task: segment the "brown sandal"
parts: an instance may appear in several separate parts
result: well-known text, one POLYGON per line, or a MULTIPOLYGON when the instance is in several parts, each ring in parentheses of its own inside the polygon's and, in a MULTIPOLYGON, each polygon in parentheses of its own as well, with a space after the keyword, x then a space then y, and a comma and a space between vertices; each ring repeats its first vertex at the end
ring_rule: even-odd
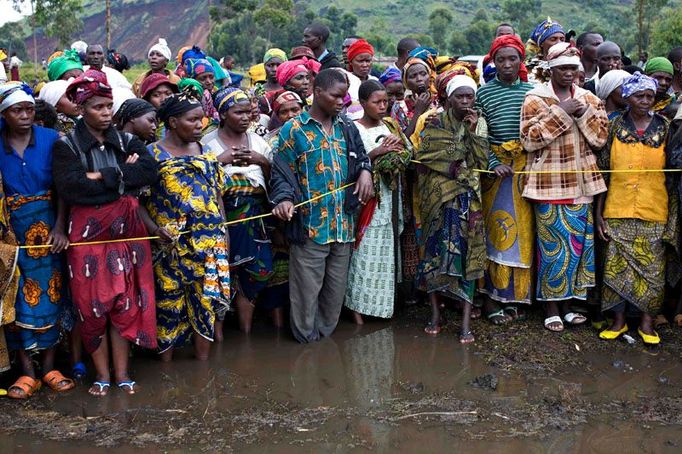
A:
POLYGON ((66 377, 59 371, 55 369, 47 373, 43 378, 43 382, 47 385, 53 390, 57 392, 64 392, 72 389, 76 386, 73 380, 66 377))
POLYGON ((37 379, 33 378, 29 376, 20 376, 17 380, 8 390, 8 397, 15 399, 27 399, 33 396, 41 387, 41 381, 37 379), (17 390, 22 391, 24 395, 17 394, 17 390))

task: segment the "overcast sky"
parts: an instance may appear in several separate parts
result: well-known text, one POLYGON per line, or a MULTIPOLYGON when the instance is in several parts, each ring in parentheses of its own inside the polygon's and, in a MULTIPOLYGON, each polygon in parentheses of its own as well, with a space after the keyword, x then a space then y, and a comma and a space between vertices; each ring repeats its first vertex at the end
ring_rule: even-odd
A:
MULTIPOLYGON (((11 0, 0 0, 0 11, 2 11, 2 14, 0 14, 0 26, 5 24, 5 23, 19 20, 23 17, 21 14, 13 9, 11 0)), ((30 11, 30 5, 27 6, 29 7, 25 7, 25 12, 30 11)))

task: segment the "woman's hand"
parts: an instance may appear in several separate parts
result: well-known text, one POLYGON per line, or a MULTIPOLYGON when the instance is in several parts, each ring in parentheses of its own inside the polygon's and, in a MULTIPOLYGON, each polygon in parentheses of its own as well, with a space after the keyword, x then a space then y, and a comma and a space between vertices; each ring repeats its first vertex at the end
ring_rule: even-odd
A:
POLYGON ((602 215, 598 214, 595 218, 595 223, 598 235, 601 240, 606 242, 610 242, 610 237, 608 231, 607 225, 602 215))
POLYGON ((50 251, 53 253, 60 253, 69 247, 70 243, 65 233, 61 229, 55 228, 49 233, 47 240, 47 244, 51 245, 50 251))
POLYGON ((476 110, 470 108, 466 110, 468 111, 467 112, 462 121, 469 124, 469 128, 471 132, 475 132, 478 122, 478 114, 476 110))
POLYGON ((414 115, 420 116, 426 112, 431 106, 431 95, 427 90, 427 92, 419 94, 416 98, 414 109, 414 115))
POLYGON ((140 156, 136 153, 132 153, 134 154, 127 156, 125 163, 126 164, 134 164, 138 161, 139 157, 140 156))
POLYGON ((374 191, 374 187, 371 172, 366 170, 362 170, 357 180, 355 186, 355 191, 352 193, 358 195, 359 202, 364 205, 375 196, 374 191))
POLYGON ((290 201, 283 201, 278 204, 273 210, 272 212, 275 217, 284 221, 289 221, 292 219, 294 212, 294 204, 290 201))
POLYGON ((175 241, 175 239, 171 233, 163 227, 157 227, 154 231, 153 236, 155 236, 159 237, 159 241, 166 244, 171 243, 175 241))
POLYGON ((101 172, 86 172, 86 178, 93 180, 102 180, 103 178, 101 172))
POLYGON ((512 167, 504 164, 501 164, 496 167, 493 170, 496 176, 500 178, 503 178, 514 175, 514 171, 512 167))

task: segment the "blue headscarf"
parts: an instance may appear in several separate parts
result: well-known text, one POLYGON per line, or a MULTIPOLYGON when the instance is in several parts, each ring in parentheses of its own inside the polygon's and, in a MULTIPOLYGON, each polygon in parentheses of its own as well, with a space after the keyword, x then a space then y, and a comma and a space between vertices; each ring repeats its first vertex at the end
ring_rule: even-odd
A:
POLYGON ((421 46, 412 50, 408 55, 409 58, 418 58, 428 62, 430 58, 431 59, 435 59, 438 55, 438 51, 434 48, 421 46))
POLYGON ((622 97, 627 98, 635 93, 646 90, 651 90, 655 93, 658 87, 658 81, 637 71, 631 76, 624 80, 622 86, 622 97))
POLYGON ((402 74, 400 70, 395 67, 388 67, 381 75, 379 78, 380 83, 385 87, 394 82, 402 82, 402 74))
POLYGON ((241 103, 250 103, 250 100, 247 94, 239 88, 229 87, 224 87, 215 93, 213 97, 213 104, 216 110, 221 114, 222 114, 235 105, 241 103))
POLYGON ((193 46, 192 48, 186 50, 182 55, 181 59, 181 63, 183 64, 185 63, 187 59, 204 59, 206 58, 206 54, 197 46, 193 46))
POLYGON ((544 41, 552 35, 556 33, 560 33, 565 34, 563 27, 557 22, 548 17, 548 18, 538 25, 533 31, 530 36, 530 39, 535 42, 540 47, 544 41))
POLYGON ((184 64, 187 76, 191 78, 195 78, 200 75, 207 72, 215 74, 215 70, 211 64, 207 59, 186 59, 184 64))

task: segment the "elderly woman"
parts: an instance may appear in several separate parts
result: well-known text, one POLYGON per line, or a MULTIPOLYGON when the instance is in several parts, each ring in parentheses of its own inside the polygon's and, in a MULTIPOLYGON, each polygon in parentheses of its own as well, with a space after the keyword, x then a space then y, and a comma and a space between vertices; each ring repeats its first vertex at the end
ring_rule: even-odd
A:
POLYGON ((193 336, 195 356, 202 361, 207 360, 211 344, 215 338, 216 314, 224 313, 229 306, 230 294, 227 229, 224 225, 224 212, 222 196, 225 185, 225 175, 216 157, 201 144, 203 109, 199 100, 187 92, 166 98, 158 112, 159 119, 166 125, 167 133, 163 139, 148 146, 149 151, 159 164, 160 181, 152 187, 146 206, 153 222, 152 230, 164 239, 157 249, 158 261, 154 264, 157 296, 157 336, 162 361, 172 361, 174 349, 180 347, 193 336))
POLYGON ((112 95, 105 74, 92 69, 72 82, 66 95, 81 108, 82 116, 73 131, 55 144, 53 151, 53 176, 57 193, 70 206, 69 243, 92 242, 96 243, 68 248, 67 255, 71 294, 78 316, 77 321, 86 351, 92 356, 98 376, 89 391, 94 396, 107 395, 110 385, 110 347, 117 386, 131 394, 136 393, 138 386, 130 378, 128 368, 130 341, 144 348, 156 348, 156 318, 154 304, 155 299, 150 246, 148 240, 120 241, 130 238, 147 237, 148 233, 138 213, 139 205, 136 197, 141 188, 155 183, 158 177, 155 163, 147 154, 143 143, 131 135, 117 132, 112 123, 112 95))
POLYGON ((625 79, 629 78, 632 75, 626 71, 618 69, 612 69, 600 78, 598 87, 596 89, 596 95, 604 102, 609 121, 620 115, 627 106, 626 102, 622 96, 622 91, 621 87, 625 79))
POLYGON ((596 158, 592 151, 605 145, 608 133, 608 120, 602 103, 595 95, 574 85, 574 80, 580 61, 579 50, 563 42, 551 47, 546 55, 552 79, 546 84, 538 85, 526 94, 521 113, 520 137, 523 148, 530 153, 528 168, 530 172, 522 195, 533 204, 536 224, 538 268, 536 299, 546 305, 545 329, 556 332, 563 331, 565 322, 572 325, 585 323, 586 317, 570 310, 571 300, 586 301, 588 289, 595 286, 594 230, 592 202, 595 196, 607 190, 596 163, 596 158))
MULTIPOLYGON (((215 96, 215 106, 221 117, 221 127, 204 137, 203 142, 218 158, 226 174, 225 192, 223 198, 227 222, 260 215, 270 211, 266 191, 267 187, 266 182, 269 178, 272 153, 270 146, 257 134, 247 131, 251 113, 251 104, 248 96, 242 90, 230 87, 221 89, 215 96)), ((233 224, 228 227, 230 239, 230 259, 232 275, 232 283, 239 317, 240 329, 247 334, 251 331, 253 312, 257 298, 266 285, 272 273, 272 248, 262 218, 250 221, 233 224)))
POLYGON ((597 198, 596 223, 598 235, 607 243, 602 294, 602 311, 612 311, 614 318, 613 324, 599 334, 602 339, 615 339, 627 331, 626 314, 637 316, 641 320, 637 331, 645 344, 657 344, 661 341, 652 324, 662 305, 666 281, 666 248, 675 247, 679 226, 675 211, 668 208, 676 198, 675 192, 667 190, 665 173, 650 171, 665 169, 668 158, 665 147, 668 133, 668 121, 659 114, 652 114, 658 85, 656 80, 637 72, 622 83, 622 95, 628 105, 628 109, 612 121, 608 143, 600 155, 599 164, 602 169, 617 171, 607 176, 608 193, 597 198), (618 174, 617 170, 629 170, 618 174), (647 170, 640 173, 634 170, 647 170))
POLYGON ((33 125, 34 101, 31 91, 24 83, 14 83, 0 84, 0 134, 4 138, 0 143, 0 171, 3 176, 3 187, 12 228, 20 244, 28 246, 44 246, 36 249, 21 249, 18 256, 18 267, 20 272, 19 289, 14 306, 16 314, 15 323, 6 332, 9 349, 17 352, 23 374, 9 390, 9 397, 26 399, 39 389, 41 383, 36 374, 30 353, 41 352, 42 381, 56 391, 63 392, 75 387, 73 381, 64 377, 54 366, 55 347, 59 339, 58 318, 62 309, 62 263, 60 254, 68 245, 65 222, 65 206, 52 194, 52 146, 60 138, 56 131, 33 125))
POLYGON ((488 159, 487 125, 474 108, 477 83, 468 76, 457 74, 448 81, 446 89, 447 99, 446 110, 438 114, 419 135, 416 159, 420 161, 417 197, 423 221, 423 231, 421 241, 420 286, 429 296, 433 316, 424 331, 428 334, 438 334, 441 328, 440 305, 440 294, 455 298, 464 303, 460 342, 469 343, 475 341, 469 323, 477 279, 483 277, 486 258, 484 222, 482 212, 480 177, 474 169, 486 168, 488 159))
POLYGON ((647 61, 644 71, 646 75, 656 80, 658 84, 653 111, 659 113, 669 119, 672 119, 676 113, 676 109, 674 104, 675 96, 669 92, 673 80, 674 70, 673 64, 666 57, 656 57, 647 61))

